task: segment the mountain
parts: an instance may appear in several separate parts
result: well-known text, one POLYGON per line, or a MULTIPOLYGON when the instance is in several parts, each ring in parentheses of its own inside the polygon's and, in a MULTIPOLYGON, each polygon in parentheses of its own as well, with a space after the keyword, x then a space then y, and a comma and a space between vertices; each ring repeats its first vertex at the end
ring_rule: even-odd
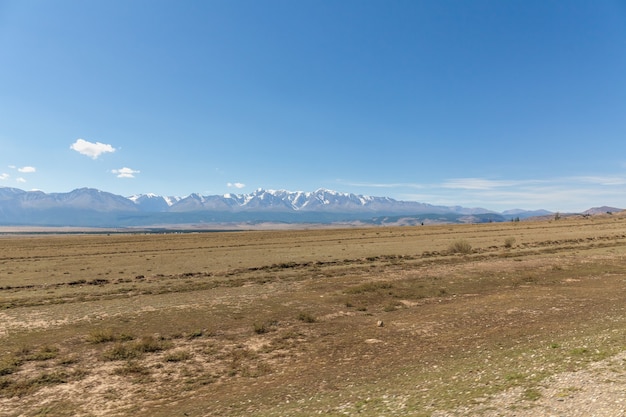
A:
MULTIPOLYGON (((481 208, 474 208, 438 206, 418 202, 400 201, 387 197, 372 197, 321 189, 311 192, 259 189, 249 194, 202 195, 193 193, 185 197, 165 197, 152 194, 142 194, 125 197, 91 188, 80 188, 67 193, 48 193, 0 187, 0 225, 74 226, 117 227, 180 224, 243 223, 270 222, 295 223, 319 223, 358 222, 368 224, 471 223, 505 221, 511 218, 511 213, 502 214, 481 208)), ((525 211, 514 211, 518 217, 524 217, 525 211)))
POLYGON ((138 195, 134 195, 127 198, 138 206, 141 211, 154 212, 163 212, 167 211, 171 206, 181 199, 178 197, 165 197, 154 194, 142 194, 138 195))
POLYGON ((396 213, 443 213, 454 212, 462 214, 470 214, 474 212, 489 212, 484 209, 472 209, 452 208, 421 203, 399 201, 386 197, 372 197, 321 189, 314 192, 293 192, 282 190, 269 190, 259 189, 250 194, 226 194, 222 196, 204 196, 197 194, 192 194, 177 201, 170 207, 169 211, 184 212, 206 210, 242 212, 246 211, 281 212, 289 213, 294 212, 363 213, 376 213, 381 212, 396 213))
POLYGON ((516 218, 523 219, 527 218, 532 217, 544 216, 553 214, 552 212, 545 210, 534 210, 534 211, 519 209, 514 209, 510 210, 506 210, 501 213, 505 218, 510 219, 516 218))
POLYGON ((590 215, 605 214, 609 214, 616 213, 624 210, 622 209, 613 207, 603 206, 601 207, 597 207, 591 208, 583 212, 582 214, 590 215))

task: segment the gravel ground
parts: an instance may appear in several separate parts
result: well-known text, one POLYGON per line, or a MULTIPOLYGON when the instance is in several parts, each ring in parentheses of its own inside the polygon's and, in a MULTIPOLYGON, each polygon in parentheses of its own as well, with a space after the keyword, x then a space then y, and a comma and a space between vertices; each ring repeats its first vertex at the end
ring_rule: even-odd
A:
POLYGON ((431 416, 439 417, 479 416, 486 417, 534 417, 538 416, 553 417, 613 417, 626 416, 626 351, 613 357, 591 364, 588 368, 575 372, 568 372, 555 375, 545 380, 537 389, 532 392, 537 399, 533 400, 526 399, 528 392, 521 388, 512 389, 487 399, 479 399, 480 404, 470 407, 444 412, 436 412, 431 416))

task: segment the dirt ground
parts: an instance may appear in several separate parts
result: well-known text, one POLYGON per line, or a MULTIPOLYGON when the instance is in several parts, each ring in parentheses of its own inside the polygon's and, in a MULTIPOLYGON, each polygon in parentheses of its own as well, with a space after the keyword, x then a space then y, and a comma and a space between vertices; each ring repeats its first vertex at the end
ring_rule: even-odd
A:
POLYGON ((412 416, 513 415, 573 415, 562 408, 587 401, 593 416, 623 410, 626 289, 626 218, 616 214, 583 218, 478 225, 215 233, 2 235, 0 239, 0 416, 213 416, 408 415, 412 416), (583 381, 597 381, 594 391, 583 381))

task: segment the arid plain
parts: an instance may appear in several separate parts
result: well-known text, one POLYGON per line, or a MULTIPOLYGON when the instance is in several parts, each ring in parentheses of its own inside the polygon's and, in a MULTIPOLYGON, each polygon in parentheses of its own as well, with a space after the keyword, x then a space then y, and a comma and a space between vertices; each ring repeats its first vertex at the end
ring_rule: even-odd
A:
POLYGON ((420 416, 488 413, 491 399, 512 388, 517 396, 507 407, 510 412, 536 407, 551 376, 589 368, 626 350, 626 217, 619 214, 585 217, 577 216, 553 220, 467 225, 347 229, 160 234, 7 234, 0 236, 0 416, 220 416, 401 415, 420 416))

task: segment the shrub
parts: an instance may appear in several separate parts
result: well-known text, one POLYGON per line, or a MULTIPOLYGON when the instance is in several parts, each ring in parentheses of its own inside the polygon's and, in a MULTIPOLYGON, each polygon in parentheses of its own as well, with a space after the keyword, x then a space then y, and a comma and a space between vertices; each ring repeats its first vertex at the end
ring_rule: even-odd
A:
POLYGON ((158 352, 166 349, 170 346, 165 341, 157 339, 151 336, 144 337, 134 345, 134 349, 143 352, 147 353, 152 352, 158 352))
POLYGON ((265 323, 256 323, 256 321, 253 325, 253 329, 256 334, 263 334, 268 332, 269 330, 269 328, 267 324, 265 323))
POLYGON ((147 375, 151 372, 148 368, 134 361, 130 360, 122 367, 118 368, 114 370, 114 374, 122 376, 131 375, 147 375))
POLYGON ((306 323, 314 323, 317 321, 315 317, 309 313, 304 312, 300 312, 298 315, 298 320, 302 321, 306 323))
POLYGON ((204 330, 202 329, 198 329, 200 330, 197 330, 190 332, 187 336, 188 339, 192 339, 202 337, 204 334, 204 330))
POLYGON ((4 375, 8 375, 16 371, 22 363, 18 358, 14 357, 9 357, 1 360, 0 363, 0 376, 4 375))
POLYGON ((471 253, 472 249, 471 245, 468 241, 464 240, 457 240, 450 245, 448 249, 450 253, 454 254, 456 253, 463 254, 467 254, 471 253))
POLYGON ((507 237, 504 242, 504 246, 507 248, 512 248, 516 241, 517 240, 513 237, 507 237))
POLYGON ((189 360, 191 357, 191 353, 187 352, 189 351, 180 350, 179 351, 173 352, 165 356, 164 360, 167 362, 179 362, 189 360))
POLYGON ((392 284, 388 282, 367 282, 353 287, 347 288, 344 292, 348 294, 359 294, 371 292, 376 292, 380 290, 388 289, 392 288, 392 284))
POLYGON ((103 353, 103 358, 110 361, 123 360, 127 360, 134 359, 140 357, 142 352, 122 343, 119 343, 103 353))
POLYGON ((391 312, 396 310, 399 304, 395 303, 388 303, 383 307, 383 311, 387 312, 391 312))
POLYGON ((59 348, 54 346, 43 346, 40 350, 29 355, 26 359, 32 361, 44 361, 56 358, 59 352, 59 348))
POLYGON ((96 344, 111 342, 116 340, 115 334, 112 329, 97 329, 90 332, 87 336, 87 340, 89 343, 96 344))

